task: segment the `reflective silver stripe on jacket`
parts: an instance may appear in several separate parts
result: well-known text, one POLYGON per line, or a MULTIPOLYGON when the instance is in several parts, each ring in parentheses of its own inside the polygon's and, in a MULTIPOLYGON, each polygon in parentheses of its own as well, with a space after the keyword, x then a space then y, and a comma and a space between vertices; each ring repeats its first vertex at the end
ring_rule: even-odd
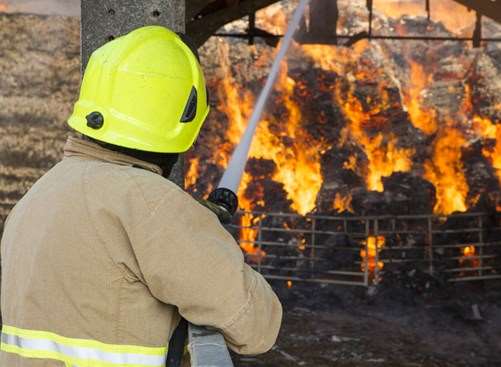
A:
POLYGON ((16 346, 22 349, 30 351, 42 351, 55 352, 71 358, 116 364, 120 366, 133 365, 140 365, 158 367, 165 366, 166 356, 129 353, 124 353, 108 352, 89 347, 73 346, 64 345, 48 339, 34 339, 1 333, 1 343, 16 346))

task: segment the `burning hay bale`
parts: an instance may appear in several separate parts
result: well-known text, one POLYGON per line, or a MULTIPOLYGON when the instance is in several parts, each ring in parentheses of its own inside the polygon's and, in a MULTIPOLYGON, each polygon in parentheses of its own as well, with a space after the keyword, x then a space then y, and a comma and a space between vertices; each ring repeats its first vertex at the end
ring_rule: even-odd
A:
MULTIPOLYGON (((445 215, 474 208, 488 210, 494 205, 479 208, 479 196, 487 197, 481 203, 492 200, 500 188, 492 182, 498 181, 497 144, 492 145, 491 138, 496 140, 501 90, 497 76, 501 63, 495 46, 488 46, 488 51, 471 49, 466 42, 387 41, 359 41, 351 47, 297 44, 292 47, 251 150, 251 157, 275 162, 275 169, 268 179, 282 184, 290 204, 289 210, 301 214, 314 211, 324 213, 342 212, 390 214, 416 213, 445 215), (483 154, 474 159, 467 152, 477 143, 483 154)), ((224 151, 230 154, 250 114, 252 103, 272 59, 272 52, 263 43, 251 48, 237 41, 211 40, 204 48, 221 56, 222 66, 207 60, 215 75, 223 75, 210 81, 223 92, 213 101, 223 113, 208 124, 229 130, 224 151)), ((379 13, 375 20, 375 28, 381 35, 392 30, 401 35, 425 33, 449 37, 454 36, 447 24, 416 17, 388 18, 379 13)), ((344 31, 351 34, 362 28, 363 8, 354 4, 342 11, 344 31)), ((277 31, 276 21, 289 8, 276 6, 275 12, 265 11, 261 26, 266 26, 266 18, 277 31)), ((222 170, 227 159, 205 150, 207 161, 216 163, 222 170)), ((269 211, 280 210, 272 200, 264 198, 265 205, 260 201, 259 207, 269 211)), ((247 168, 247 184, 251 183, 259 171, 255 165, 247 168)), ((204 167, 200 167, 195 176, 204 178, 204 167)), ((202 142, 213 137, 202 134, 202 142)), ((247 210, 254 208, 251 204, 243 207, 247 210)), ((253 184, 256 194, 260 190, 253 184)), ((244 188, 248 196, 253 194, 244 188)))

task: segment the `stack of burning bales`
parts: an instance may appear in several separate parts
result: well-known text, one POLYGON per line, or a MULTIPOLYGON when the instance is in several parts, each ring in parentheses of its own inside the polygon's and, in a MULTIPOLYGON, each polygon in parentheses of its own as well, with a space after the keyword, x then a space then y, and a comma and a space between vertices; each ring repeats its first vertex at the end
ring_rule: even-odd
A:
MULTIPOLYGON (((244 209, 252 210, 334 213, 379 214, 434 213, 444 215, 471 210, 495 210, 499 194, 499 144, 497 123, 501 117, 501 82, 497 76, 501 67, 500 47, 493 43, 476 50, 469 42, 386 41, 361 41, 350 47, 296 44, 292 47, 252 147, 250 160, 240 195, 244 209)), ((210 68, 210 83, 216 93, 211 99, 217 109, 204 132, 190 162, 188 188, 198 193, 208 193, 220 176, 251 112, 252 106, 273 57, 273 51, 263 44, 251 47, 240 41, 213 40, 204 47, 204 53, 218 62, 211 65, 209 58, 204 59, 210 68)), ((378 15, 375 21, 375 33, 407 35, 424 34, 447 37, 457 36, 440 22, 429 21, 424 17, 405 17, 393 19, 378 15)), ((365 13, 363 7, 351 5, 349 9, 342 9, 344 32, 353 34, 364 27, 365 13)), ((263 18, 280 33, 280 22, 285 23, 284 9, 276 5, 276 12, 265 13, 263 18)))
MULTIPOLYGON (((495 212, 500 198, 501 134, 501 81, 497 76, 501 67, 500 46, 494 42, 475 49, 470 42, 447 42, 383 40, 370 42, 363 40, 345 48, 341 39, 338 46, 294 44, 285 62, 251 149, 250 158, 239 196, 242 209, 249 211, 351 216, 362 215, 436 214, 444 217, 459 212, 495 212)), ((283 277, 312 276, 313 267, 316 274, 342 270, 360 271, 396 270, 398 274, 419 273, 427 284, 431 267, 437 272, 466 267, 484 249, 473 247, 473 255, 459 244, 478 243, 477 231, 440 236, 430 233, 436 230, 453 230, 475 226, 475 219, 434 220, 431 230, 427 223, 413 224, 407 229, 419 234, 393 234, 382 237, 373 234, 359 240, 345 234, 342 224, 331 221, 316 221, 316 231, 339 232, 330 236, 315 234, 316 244, 324 248, 313 255, 312 220, 303 217, 289 218, 250 214, 242 216, 239 223, 242 229, 235 232, 249 257, 266 274, 271 270, 283 277), (397 262, 405 264, 402 269, 383 265, 382 259, 389 256, 397 262), (279 229, 261 235, 258 226, 279 229), (254 246, 256 240, 280 245, 254 246), (314 265, 310 258, 321 258, 314 265), (438 247, 430 251, 431 241, 438 247)), ((263 43, 251 47, 239 40, 215 39, 204 46, 204 62, 209 68, 209 82, 213 89, 212 103, 216 108, 189 161, 187 187, 198 196, 210 192, 222 174, 251 114, 254 101, 263 84, 275 52, 263 43)), ((430 21, 424 17, 403 16, 395 19, 379 14, 375 17, 374 34, 431 35, 441 37, 471 36, 475 17, 459 13, 451 17, 450 10, 441 19, 453 18, 453 22, 430 21), (447 28, 463 21, 468 25, 461 34, 447 28)), ((365 3, 342 8, 340 23, 345 34, 354 34, 367 28, 365 3)), ((283 33, 290 7, 277 5, 260 14, 260 26, 274 33, 283 33)), ((489 247, 484 266, 498 266, 497 249, 489 247)), ((348 232, 365 233, 365 222, 360 222, 348 232)), ((483 33, 494 35, 495 25, 486 22, 483 33)), ((483 241, 499 241, 499 231, 484 237, 483 241)), ((226 31, 242 31, 244 24, 237 24, 226 31)), ((491 227, 496 223, 484 221, 482 226, 491 227)), ((498 270, 488 270, 490 276, 498 270)), ((467 271, 460 276, 473 275, 467 271)))

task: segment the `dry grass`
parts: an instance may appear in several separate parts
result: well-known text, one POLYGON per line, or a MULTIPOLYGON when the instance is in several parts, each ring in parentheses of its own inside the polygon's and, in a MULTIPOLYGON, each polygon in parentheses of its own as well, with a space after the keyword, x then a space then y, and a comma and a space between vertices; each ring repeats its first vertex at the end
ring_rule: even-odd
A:
POLYGON ((0 233, 9 210, 39 177, 60 159, 67 131, 65 121, 71 112, 72 102, 77 94, 80 76, 79 43, 79 21, 75 18, 34 16, 30 15, 9 15, 1 14, 0 19, 0 199, 0 233))

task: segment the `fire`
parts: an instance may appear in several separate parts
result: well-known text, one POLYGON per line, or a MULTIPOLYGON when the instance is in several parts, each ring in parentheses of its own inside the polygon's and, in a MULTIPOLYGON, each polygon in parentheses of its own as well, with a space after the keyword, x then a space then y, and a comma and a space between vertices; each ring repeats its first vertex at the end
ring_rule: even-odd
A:
MULTIPOLYGON (((368 101, 371 106, 369 110, 365 109, 353 90, 352 84, 348 93, 344 93, 339 84, 333 90, 337 103, 342 109, 348 121, 347 126, 344 130, 340 145, 344 145, 350 136, 363 150, 369 160, 363 172, 368 190, 383 192, 382 178, 390 176, 395 172, 408 172, 412 167, 412 157, 415 152, 411 149, 399 148, 396 136, 392 133, 386 134, 381 133, 371 134, 366 129, 375 126, 374 118, 381 110, 387 108, 387 95, 383 88, 385 84, 381 83, 380 87, 382 98, 380 102, 368 101)), ((366 41, 356 43, 353 48, 312 45, 303 45, 302 49, 314 62, 318 66, 325 70, 341 74, 353 75, 352 70, 369 46, 370 42, 366 41)), ((374 77, 363 71, 359 71, 354 76, 358 81, 374 77)), ((350 157, 350 161, 345 163, 345 169, 353 169, 357 162, 355 157, 350 157)))
POLYGON ((287 284, 287 288, 289 289, 292 288, 293 284, 294 283, 290 280, 288 280, 286 284, 287 284))
MULTIPOLYGON (((323 182, 321 172, 320 153, 325 147, 322 142, 313 141, 302 126, 302 116, 299 108, 293 99, 296 83, 288 74, 287 64, 284 62, 275 89, 279 93, 286 112, 281 118, 286 118, 282 121, 273 121, 267 116, 259 125, 249 154, 250 158, 260 158, 274 161, 277 167, 273 179, 283 184, 289 198, 292 202, 292 209, 303 215, 313 210, 316 204, 316 198, 323 182), (281 127, 280 135, 276 133, 276 129, 272 130, 272 123, 281 127)), ((219 93, 219 102, 218 109, 226 114, 229 124, 226 136, 227 141, 221 148, 215 151, 214 162, 226 168, 231 153, 243 134, 252 111, 254 96, 248 91, 244 92, 240 90, 232 76, 231 68, 229 66, 229 55, 228 44, 220 42, 220 53, 222 60, 222 70, 224 77, 219 93)), ((245 192, 246 184, 242 183, 242 192, 245 192)), ((248 208, 242 207, 251 211, 252 206, 249 202, 248 208)), ((240 195, 241 201, 246 202, 240 195)))
POLYGON ((354 213, 354 211, 352 205, 352 198, 351 194, 346 195, 348 196, 343 196, 339 193, 336 193, 335 198, 333 203, 333 207, 336 211, 340 213, 348 211, 349 212, 354 213))
POLYGON ((287 15, 284 9, 283 4, 277 3, 279 4, 274 4, 260 10, 256 14, 256 26, 269 32, 273 34, 284 34, 287 29, 287 15))
POLYGON ((476 134, 484 138, 492 139, 496 139, 497 135, 497 129, 496 125, 491 122, 491 120, 477 116, 474 116, 472 123, 473 128, 476 134))
POLYGON ((302 126, 302 115, 299 108, 292 98, 296 82, 287 75, 287 65, 283 63, 276 89, 280 94, 282 101, 287 113, 284 121, 277 121, 284 129, 279 135, 271 130, 271 120, 262 121, 250 151, 251 157, 273 160, 277 167, 273 179, 283 184, 289 198, 292 202, 291 208, 304 216, 315 208, 317 195, 321 187, 323 180, 321 172, 320 153, 324 148, 325 144, 313 140, 302 126))
POLYGON ((467 257, 475 255, 476 250, 474 246, 472 245, 470 246, 464 247, 462 251, 463 252, 463 256, 467 257))
POLYGON ((429 135, 434 133, 437 129, 436 112, 432 109, 427 109, 422 106, 422 94, 425 89, 430 83, 431 79, 431 75, 427 75, 424 71, 423 66, 415 62, 411 62, 410 67, 410 79, 409 84, 410 84, 408 93, 403 97, 408 110, 412 124, 417 128, 429 135))
MULTIPOLYGON (((464 35, 468 33, 474 25, 475 21, 475 13, 470 11, 464 6, 457 3, 451 0, 434 0, 430 2, 431 18, 435 21, 442 22, 448 30, 459 35, 464 35)), ((398 19, 404 15, 422 16, 426 16, 426 10, 424 1, 418 0, 401 1, 401 0, 392 1, 374 0, 374 6, 375 10, 381 12, 387 16, 398 19)))
POLYGON ((367 268, 371 275, 377 270, 382 270, 384 267, 384 263, 380 260, 376 260, 381 250, 385 245, 385 236, 369 236, 366 241, 363 242, 364 248, 361 249, 360 254, 361 260, 362 258, 361 269, 362 271, 366 271, 367 268))
POLYGON ((365 176, 366 185, 369 190, 383 192, 383 187, 382 178, 391 176, 395 172, 408 172, 412 167, 412 158, 415 150, 411 149, 398 147, 397 137, 391 132, 387 133, 379 132, 373 135, 365 128, 373 126, 374 117, 381 109, 385 108, 384 91, 382 91, 383 101, 380 105, 376 105, 372 110, 366 111, 361 103, 352 90, 349 91, 347 96, 344 96, 341 88, 337 88, 336 96, 338 104, 340 105, 348 121, 346 126, 343 130, 342 145, 348 138, 352 138, 363 150, 367 157, 368 161, 365 168, 366 173, 365 176))
POLYGON ((259 217, 256 217, 248 213, 244 213, 242 217, 240 224, 241 228, 240 239, 242 249, 248 254, 250 260, 255 263, 259 263, 266 256, 266 252, 260 248, 255 245, 256 238, 259 230, 250 227, 256 226, 260 219, 259 217))
MULTIPOLYGON (((218 43, 218 49, 221 62, 221 88, 217 88, 218 100, 218 110, 224 113, 228 118, 228 125, 224 142, 218 148, 213 150, 213 162, 223 167, 227 166, 233 150, 245 130, 249 118, 251 114, 254 101, 254 95, 249 91, 241 91, 236 85, 230 65, 229 45, 224 41, 218 43)), ((252 200, 245 195, 245 191, 252 178, 248 173, 244 173, 238 194, 240 207, 244 212, 240 220, 241 231, 240 236, 241 246, 253 262, 259 262, 267 254, 254 244, 258 233, 257 229, 252 228, 260 220, 249 213, 253 209, 252 200)))
POLYGON ((464 247, 461 250, 461 256, 459 260, 459 263, 461 267, 472 268, 478 268, 480 265, 480 259, 479 261, 478 256, 476 253, 476 247, 472 245, 464 247))
POLYGON ((214 150, 215 157, 213 158, 216 163, 224 167, 228 165, 231 153, 243 134, 247 125, 248 120, 251 116, 254 103, 254 96, 250 91, 246 90, 242 91, 238 88, 234 79, 230 65, 231 63, 229 55, 229 45, 223 41, 218 43, 218 47, 221 64, 221 74, 223 77, 221 81, 221 87, 217 89, 218 99, 218 110, 226 114, 229 123, 225 137, 226 139, 224 145, 214 150))
POLYGON ((304 252, 305 251, 307 246, 307 242, 305 238, 300 239, 302 240, 298 240, 297 247, 298 250, 302 252, 304 252))
POLYGON ((483 148, 482 152, 484 156, 489 160, 491 164, 494 169, 498 179, 499 184, 501 185, 501 125, 497 123, 496 124, 492 123, 489 119, 476 116, 473 119, 473 128, 476 133, 480 136, 487 139, 495 139, 495 144, 492 146, 487 146, 483 148))
POLYGON ((497 137, 495 146, 492 148, 483 148, 483 155, 488 158, 492 165, 494 169, 498 179, 499 184, 501 185, 501 128, 497 126, 497 137))
POLYGON ((251 261, 258 263, 266 256, 266 252, 255 245, 258 234, 258 229, 256 227, 262 218, 260 216, 256 216, 249 213, 252 209, 253 201, 245 195, 245 191, 252 177, 249 173, 245 172, 242 178, 242 183, 238 194, 239 198, 239 204, 244 213, 241 217, 240 224, 241 228, 240 233, 240 244, 243 250, 248 254, 251 261))
POLYGON ((465 177, 463 164, 461 159, 462 153, 462 149, 467 143, 466 139, 462 133, 449 122, 441 129, 434 143, 433 150, 433 158, 426 161, 424 165, 425 172, 423 177, 434 185, 436 190, 436 203, 433 211, 438 214, 447 215, 457 211, 462 212, 467 210, 466 200, 469 190, 469 188, 465 177))
MULTIPOLYGON (((259 125, 249 153, 249 157, 271 160, 275 163, 276 167, 273 177, 275 181, 282 183, 292 203, 291 207, 297 212, 304 215, 311 211, 315 208, 317 195, 323 182, 321 173, 320 152, 324 148, 324 144, 314 142, 309 136, 306 130, 301 126, 302 118, 301 111, 293 99, 296 83, 288 74, 287 64, 284 62, 275 89, 279 94, 286 113, 280 118, 285 120, 276 121, 266 117, 259 125), (279 134, 270 127, 273 123, 282 127, 279 134)), ((224 77, 221 81, 221 86, 218 90, 218 110, 222 112, 227 116, 228 124, 224 143, 214 151, 212 161, 221 167, 226 167, 234 147, 238 144, 252 112, 255 97, 248 91, 242 91, 234 80, 230 65, 229 46, 225 41, 218 44, 221 63, 221 73, 224 77)), ((241 230, 240 237, 242 247, 252 260, 258 262, 267 255, 264 251, 255 246, 258 230, 254 228, 262 218, 246 213, 240 219, 241 230)), ((256 200, 247 196, 246 191, 253 178, 249 173, 245 171, 238 195, 241 209, 249 213, 254 207, 256 200)), ((188 174, 188 183, 192 183, 197 177, 198 162, 192 162, 188 174)), ((264 206, 264 202, 259 203, 264 206)))
POLYGON ((2 2, 0 2, 0 12, 6 12, 8 9, 8 5, 2 2))
POLYGON ((199 158, 195 157, 193 157, 189 162, 189 168, 185 176, 185 187, 187 188, 194 187, 197 179, 198 177, 199 166, 200 166, 199 158))
POLYGON ((347 161, 346 160, 343 164, 343 168, 347 170, 350 170, 355 171, 357 166, 357 157, 355 156, 350 156, 347 161))
POLYGON ((335 47, 328 45, 302 45, 301 49, 305 54, 308 57, 314 62, 315 66, 320 67, 321 69, 339 74, 343 74, 347 73, 349 67, 360 58, 363 54, 370 46, 369 41, 365 40, 353 44, 353 47, 335 47))
MULTIPOLYGON (((362 40, 349 47, 324 45, 307 45, 293 44, 287 60, 283 64, 269 104, 274 107, 264 114, 258 127, 248 156, 274 163, 267 167, 267 178, 281 184, 291 204, 291 209, 302 215, 315 211, 318 194, 323 186, 322 161, 325 152, 336 146, 348 152, 342 166, 363 178, 367 190, 383 192, 383 179, 397 172, 411 172, 431 182, 436 190, 435 214, 447 215, 457 211, 466 211, 474 193, 478 200, 479 194, 473 189, 469 189, 462 160, 462 149, 480 136, 483 140, 483 155, 494 166, 501 186, 501 126, 485 117, 476 116, 472 95, 478 96, 470 79, 462 80, 465 93, 457 98, 462 101, 445 112, 437 82, 443 81, 445 86, 457 76, 452 72, 444 73, 443 66, 430 56, 417 53, 409 46, 401 52, 409 66, 407 79, 404 63, 395 68, 382 67, 384 62, 389 61, 389 49, 397 46, 383 42, 362 40), (316 96, 331 98, 333 114, 320 107, 317 117, 303 103, 303 99, 312 99, 316 96), (428 136, 417 134, 417 138, 401 137, 408 127, 405 114, 393 114, 402 110, 402 103, 412 125, 428 136), (334 141, 321 141, 332 137, 321 129, 332 122, 334 141), (309 70, 301 69, 300 56, 306 59, 309 70), (315 79, 301 80, 301 72, 309 78, 309 71, 315 79), (416 151, 412 144, 420 138, 423 143, 418 142, 416 151), (436 101, 429 97, 427 91, 430 95, 437 93, 436 101), (428 156, 415 157, 417 151, 428 156), (312 127, 317 120, 320 128, 312 127), (422 60, 434 60, 429 64, 422 60), (424 145, 429 141, 429 149, 424 145)), ((262 82, 276 50, 258 45, 249 49, 249 57, 255 60, 253 66, 260 70, 250 89, 246 86, 240 86, 239 67, 249 67, 230 60, 230 42, 220 39, 216 46, 220 62, 220 71, 213 81, 217 86, 217 113, 226 117, 221 119, 221 130, 212 134, 215 148, 211 149, 209 163, 225 168, 247 125, 255 102, 258 82, 262 82)), ((267 207, 266 187, 258 187, 257 182, 263 178, 246 171, 239 193, 241 209, 248 211, 267 207)), ((291 5, 276 4, 259 12, 256 25, 273 33, 283 34, 291 5)), ((432 2, 432 15, 435 20, 444 20, 446 26, 456 29, 458 18, 464 26, 465 8, 448 1, 436 0, 432 2), (460 9, 451 16, 451 9, 460 9)), ((259 259, 266 255, 254 246, 259 231, 252 228, 258 226, 261 218, 246 214, 241 217, 241 241, 245 251, 259 259)), ((409 0, 405 2, 375 2, 375 9, 392 16, 401 16, 402 12, 415 13, 417 5, 424 13, 424 4, 420 1, 409 0)), ((328 199, 335 210, 353 212, 352 195, 343 191, 328 199)), ((186 185, 193 188, 196 180, 204 169, 198 160, 190 160, 186 185)), ((378 247, 378 239, 368 239, 368 245, 378 247)), ((402 26, 395 31, 409 33, 404 21, 402 26)), ((468 26, 474 24, 474 14, 467 20, 468 26)), ((376 269, 381 264, 369 263, 369 268, 376 269)), ((450 94, 460 89, 449 85, 450 94)))
MULTIPOLYGON (((254 95, 249 91, 242 91, 236 87, 236 83, 230 66, 229 47, 228 43, 221 41, 218 45, 219 58, 221 61, 220 88, 217 89, 218 105, 218 110, 224 113, 228 118, 228 126, 223 141, 218 144, 218 149, 212 150, 213 157, 211 158, 211 162, 225 168, 228 164, 231 153, 245 130, 249 118, 251 114, 254 101, 254 95)), ((245 191, 252 178, 249 174, 244 173, 239 193, 238 192, 240 209, 245 212, 241 217, 240 221, 241 231, 240 236, 241 246, 250 257, 252 261, 259 262, 267 253, 255 246, 258 230, 253 228, 260 219, 248 213, 253 210, 252 200, 246 197, 245 191)), ((190 163, 185 182, 187 188, 194 185, 198 178, 200 161, 196 158, 193 158, 190 163)))

